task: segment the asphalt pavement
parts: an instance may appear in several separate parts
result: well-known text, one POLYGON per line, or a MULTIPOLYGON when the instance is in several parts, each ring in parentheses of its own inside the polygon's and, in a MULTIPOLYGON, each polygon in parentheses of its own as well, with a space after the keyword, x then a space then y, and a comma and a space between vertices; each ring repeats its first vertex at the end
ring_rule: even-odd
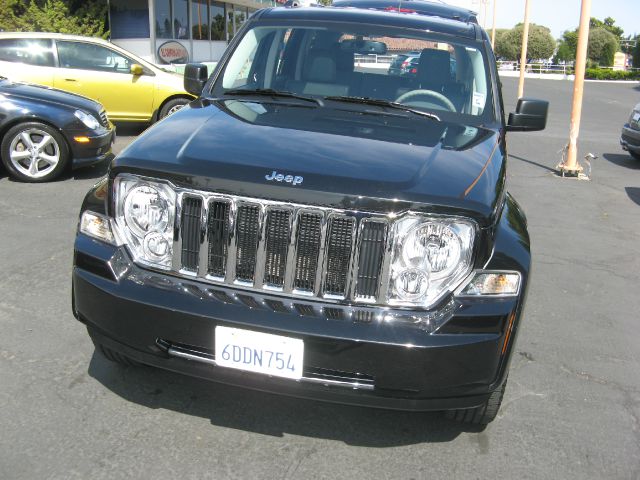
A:
MULTIPOLYGON (((526 95, 552 101, 547 131, 509 135, 508 187, 527 213, 533 249, 533 273, 524 322, 519 335, 503 406, 498 418, 484 431, 461 426, 435 413, 407 413, 368 409, 293 399, 224 386, 149 368, 122 368, 97 355, 82 325, 74 319, 70 309, 70 274, 77 215, 84 194, 103 172, 99 167, 77 172, 55 183, 32 185, 13 182, 0 170, 0 467, 1 479, 256 478, 425 478, 640 479, 640 324, 639 320, 640 164, 619 148, 619 129, 640 97, 639 84, 587 83, 579 154, 594 153, 591 181, 558 178, 552 171, 568 138, 572 84, 564 81, 527 80, 526 95)), ((116 150, 123 148, 143 128, 119 126, 116 150)), ((516 79, 504 78, 504 95, 507 111, 515 107, 516 79)))

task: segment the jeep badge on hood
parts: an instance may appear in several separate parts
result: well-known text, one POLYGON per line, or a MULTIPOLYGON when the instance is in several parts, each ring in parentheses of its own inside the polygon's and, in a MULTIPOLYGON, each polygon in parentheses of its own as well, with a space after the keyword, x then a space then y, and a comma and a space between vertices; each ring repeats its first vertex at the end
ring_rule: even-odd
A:
POLYGON ((270 175, 265 175, 265 179, 269 181, 274 181, 290 183, 294 186, 298 185, 303 183, 303 176, 298 176, 286 175, 278 173, 274 170, 270 175))

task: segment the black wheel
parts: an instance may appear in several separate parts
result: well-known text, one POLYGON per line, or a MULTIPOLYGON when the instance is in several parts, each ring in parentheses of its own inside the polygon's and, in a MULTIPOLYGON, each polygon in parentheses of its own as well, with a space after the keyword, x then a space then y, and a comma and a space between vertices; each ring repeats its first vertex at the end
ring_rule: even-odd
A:
POLYGON ((629 151, 630 155, 635 159, 640 161, 640 154, 639 152, 635 152, 629 151))
POLYGON ((162 107, 159 113, 159 120, 174 113, 183 107, 190 102, 190 99, 184 98, 177 98, 167 101, 162 107))
POLYGON ((95 348, 107 359, 115 363, 126 366, 141 366, 141 364, 123 355, 108 348, 103 345, 94 342, 95 348))
POLYGON ((501 387, 497 389, 493 392, 485 403, 478 407, 470 409, 465 409, 451 410, 444 412, 447 418, 463 423, 475 425, 487 425, 495 419, 500 408, 506 387, 506 379, 501 387))
POLYGON ((11 176, 19 180, 27 182, 45 182, 54 179, 64 171, 70 160, 69 148, 63 136, 55 129, 45 124, 38 122, 28 122, 16 125, 7 131, 2 142, 0 149, 2 161, 11 176))

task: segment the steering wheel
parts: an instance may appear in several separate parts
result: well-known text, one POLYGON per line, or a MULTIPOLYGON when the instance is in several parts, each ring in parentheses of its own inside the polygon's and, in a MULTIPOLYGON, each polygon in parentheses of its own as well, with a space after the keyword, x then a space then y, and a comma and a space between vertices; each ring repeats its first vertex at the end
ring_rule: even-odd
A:
POLYGON ((430 100, 435 100, 447 109, 452 112, 456 112, 457 111, 455 107, 451 101, 441 93, 432 90, 422 89, 416 89, 403 94, 394 101, 397 103, 411 104, 411 100, 414 100, 419 97, 429 97, 430 100))

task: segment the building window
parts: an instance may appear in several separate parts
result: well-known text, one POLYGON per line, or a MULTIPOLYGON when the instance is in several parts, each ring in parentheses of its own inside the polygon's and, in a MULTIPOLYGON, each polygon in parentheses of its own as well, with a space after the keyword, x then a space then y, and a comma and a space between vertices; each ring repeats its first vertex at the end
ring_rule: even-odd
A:
POLYGON ((192 0, 191 5, 191 9, 192 38, 195 40, 209 40, 208 11, 208 0, 192 0))
POLYGON ((248 8, 240 6, 236 6, 234 9, 235 17, 234 34, 238 32, 247 19, 248 17, 248 8))
POLYGON ((156 38, 165 39, 173 38, 171 7, 171 0, 155 0, 155 20, 156 38))
POLYGON ((225 28, 225 3, 215 2, 210 2, 210 18, 211 40, 216 41, 225 41, 227 40, 225 28))
POLYGON ((235 31, 234 27, 235 23, 234 14, 234 5, 226 3, 227 25, 227 41, 229 41, 233 38, 235 31))
POLYGON ((174 17, 173 21, 174 27, 174 38, 179 39, 189 39, 189 23, 188 4, 188 0, 173 0, 174 12, 174 17))
POLYGON ((112 39, 147 38, 150 37, 148 0, 110 0, 110 31, 112 39))

